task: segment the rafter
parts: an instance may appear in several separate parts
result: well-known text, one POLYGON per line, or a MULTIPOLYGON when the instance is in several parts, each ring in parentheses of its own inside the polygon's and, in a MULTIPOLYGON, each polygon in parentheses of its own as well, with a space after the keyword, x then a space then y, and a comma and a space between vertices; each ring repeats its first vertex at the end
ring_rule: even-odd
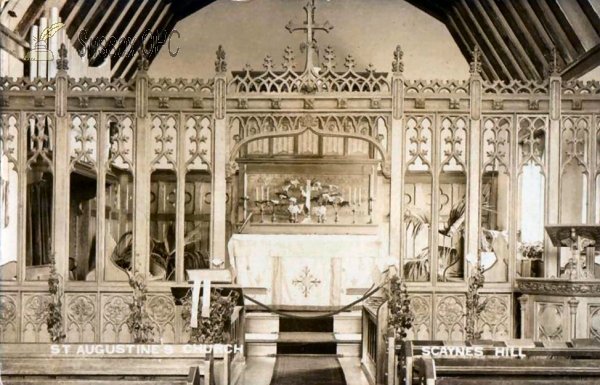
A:
MULTIPOLYGON (((118 20, 114 27, 107 36, 115 36, 121 38, 127 38, 130 30, 134 29, 140 17, 144 18, 145 13, 148 6, 148 0, 144 0, 140 2, 135 2, 135 6, 128 7, 127 11, 123 17, 118 20)), ((107 50, 100 49, 103 47, 97 47, 94 53, 93 66, 103 62, 111 53, 107 50)), ((116 47, 116 51, 122 51, 119 44, 116 47)), ((114 63, 111 58, 110 68, 113 68, 114 63)))
POLYGON ((529 54, 530 59, 536 61, 535 65, 540 70, 537 72, 543 75, 543 70, 546 64, 546 59, 538 43, 534 38, 523 21, 522 17, 526 17, 516 10, 514 6, 514 0, 504 0, 498 3, 498 7, 505 16, 508 25, 516 25, 515 33, 523 43, 523 46, 529 54))
MULTIPOLYGON (((475 8, 478 12, 488 30, 491 34, 496 43, 499 48, 498 52, 508 59, 510 66, 514 72, 516 78, 523 80, 526 80, 528 77, 513 54, 500 35, 496 27, 481 4, 479 0, 471 0, 469 4, 474 4, 475 8)), ((462 0, 464 6, 467 6, 466 0, 462 0)))
POLYGON ((576 61, 572 62, 567 68, 565 68, 561 74, 562 80, 567 80, 576 79, 584 75, 588 72, 598 67, 600 62, 600 44, 598 44, 583 55, 579 57, 576 61))
POLYGON ((559 22, 557 21, 545 0, 533 0, 530 4, 534 11, 535 17, 541 22, 545 29, 552 38, 555 46, 556 46, 564 60, 569 63, 573 61, 578 56, 576 50, 572 45, 559 22))
MULTIPOLYGON (((166 17, 172 16, 170 8, 171 4, 166 5, 162 4, 160 8, 155 8, 153 13, 149 13, 153 15, 153 16, 148 18, 143 29, 145 31, 150 30, 152 34, 164 32, 158 29, 160 25, 166 17), (158 18, 154 16, 156 14, 158 14, 158 18)), ((113 68, 115 76, 121 76, 129 71, 130 67, 136 67, 135 60, 124 60, 125 56, 124 54, 113 68)), ((141 44, 145 44, 145 48, 148 48, 148 44, 152 45, 156 42, 154 41, 141 42, 141 34, 136 40, 132 48, 133 52, 137 52, 141 44)))
POLYGON ((81 31, 85 29, 87 31, 94 30, 98 28, 99 26, 97 22, 98 17, 101 12, 106 11, 107 4, 106 0, 96 0, 93 5, 87 12, 85 18, 80 22, 75 31, 71 36, 73 36, 76 43, 75 48, 80 48, 76 46, 81 44, 80 43, 78 38, 81 31), (90 23, 91 20, 96 20, 96 23, 90 23))
POLYGON ((561 25, 562 29, 572 45, 576 51, 578 56, 585 53, 585 49, 580 38, 575 31, 561 6, 557 2, 557 0, 546 0, 546 3, 549 8, 559 24, 561 25))
MULTIPOLYGON (((100 32, 105 26, 107 21, 114 11, 117 6, 120 2, 115 0, 116 1, 110 1, 110 5, 108 9, 104 10, 102 18, 97 22, 96 26, 91 33, 86 36, 89 40, 89 41, 93 41, 94 39, 100 32)), ((75 36, 76 41, 74 44, 74 48, 78 50, 82 48, 82 43, 79 39, 79 32, 77 32, 75 36)))
MULTIPOLYGON (((453 28, 457 31, 463 36, 470 38, 470 44, 468 44, 467 51, 465 57, 469 62, 471 54, 472 47, 479 46, 481 50, 481 45, 475 37, 468 28, 463 29, 460 27, 466 25, 459 12, 455 9, 454 11, 456 15, 457 19, 451 18, 449 20, 453 28)), ((492 66, 488 56, 487 52, 482 52, 482 59, 483 63, 482 68, 484 72, 489 71, 489 75, 493 80, 497 80, 501 79, 501 78, 496 71, 494 66, 492 66)))
MULTIPOLYGON (((447 22, 447 26, 451 35, 452 35, 464 57, 468 58, 471 54, 472 47, 476 44, 472 42, 469 44, 466 39, 450 17, 447 22)), ((486 81, 497 79, 497 76, 493 70, 484 54, 483 57, 484 65, 482 65, 482 76, 486 81), (490 71, 492 71, 494 75, 490 76, 490 71)))
MULTIPOLYGON (((105 35, 103 31, 101 36, 112 36, 116 35, 116 32, 120 27, 125 20, 131 20, 132 15, 136 12, 133 6, 135 2, 130 0, 126 0, 124 9, 120 10, 119 14, 117 18, 112 24, 105 35)), ((106 55, 102 55, 102 51, 99 46, 92 46, 89 52, 89 62, 91 66, 96 66, 103 62, 106 55)))
POLYGON ((498 7, 495 1, 490 2, 484 2, 488 6, 488 10, 492 17, 492 21, 495 20, 499 30, 501 30, 511 44, 512 45, 508 47, 514 55, 519 64, 523 70, 527 69, 527 78, 532 78, 538 80, 542 80, 542 70, 540 73, 532 61, 528 53, 515 34, 513 30, 498 7))
POLYGON ((473 34, 469 28, 466 29, 483 52, 486 57, 488 53, 492 53, 488 59, 493 60, 492 66, 495 63, 494 67, 502 69, 502 75, 496 79, 513 80, 513 75, 509 70, 497 52, 496 48, 488 38, 488 34, 485 32, 477 19, 466 4, 462 1, 453 8, 454 14, 458 18, 456 24, 461 24, 465 26, 474 25, 477 33, 473 34))
POLYGON ((30 29, 34 24, 41 16, 43 12, 45 0, 34 0, 30 6, 28 7, 26 12, 22 18, 16 26, 15 33, 24 38, 25 38, 28 33, 30 29))
MULTIPOLYGON (((138 13, 137 19, 128 27, 135 27, 127 31, 123 36, 129 36, 129 32, 132 31, 133 35, 132 45, 120 56, 118 51, 111 55, 111 67, 115 76, 119 76, 125 69, 120 67, 126 58, 132 58, 141 45, 141 39, 149 40, 154 32, 154 30, 149 28, 150 23, 152 23, 164 8, 164 4, 156 0, 153 4, 149 3, 146 7, 152 6, 151 10, 147 10, 143 13, 138 13)), ((129 62, 133 62, 135 60, 129 60, 129 62)))
POLYGON ((590 23, 595 30, 598 36, 600 36, 600 16, 594 8, 590 2, 590 0, 577 0, 577 2, 586 16, 590 21, 590 23))
MULTIPOLYGON (((556 46, 552 38, 548 33, 541 22, 536 13, 531 6, 528 0, 516 0, 518 1, 507 0, 512 2, 513 5, 523 17, 522 18, 529 31, 537 41, 543 42, 542 50, 544 55, 548 55, 552 49, 552 48, 556 46)), ((560 65, 564 67, 566 62, 564 57, 560 54, 559 59, 560 65)))

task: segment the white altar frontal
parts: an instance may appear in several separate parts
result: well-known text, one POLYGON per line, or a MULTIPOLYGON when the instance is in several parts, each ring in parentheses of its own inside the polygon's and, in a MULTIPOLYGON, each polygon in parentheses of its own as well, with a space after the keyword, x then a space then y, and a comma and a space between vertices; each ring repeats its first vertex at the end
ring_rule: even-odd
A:
POLYGON ((277 235, 239 234, 233 236, 229 243, 229 252, 237 271, 237 283, 246 289, 252 297, 268 305, 291 307, 305 309, 345 305, 361 295, 379 278, 384 259, 381 255, 381 240, 375 235, 277 235))

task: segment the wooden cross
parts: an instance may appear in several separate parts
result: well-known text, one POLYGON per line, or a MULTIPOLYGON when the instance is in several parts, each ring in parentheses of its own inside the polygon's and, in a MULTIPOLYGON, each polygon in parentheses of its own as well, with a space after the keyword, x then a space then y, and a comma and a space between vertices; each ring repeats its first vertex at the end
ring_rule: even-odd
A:
POLYGON ((316 41, 314 37, 314 31, 324 31, 328 33, 334 27, 327 21, 322 24, 316 24, 314 18, 315 8, 315 0, 310 0, 304 8, 308 20, 302 24, 304 25, 296 25, 291 21, 286 25, 286 29, 291 33, 299 30, 307 32, 307 40, 305 44, 307 57, 306 62, 305 70, 313 70, 315 67, 313 61, 313 55, 316 49, 316 41))

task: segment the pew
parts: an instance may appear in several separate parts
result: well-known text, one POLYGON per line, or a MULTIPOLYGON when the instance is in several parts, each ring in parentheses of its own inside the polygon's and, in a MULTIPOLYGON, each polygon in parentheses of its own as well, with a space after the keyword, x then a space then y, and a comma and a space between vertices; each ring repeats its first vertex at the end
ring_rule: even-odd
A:
POLYGON ((466 343, 431 341, 406 341, 396 351, 398 358, 396 376, 392 383, 410 385, 418 384, 429 385, 473 385, 477 384, 498 385, 585 385, 600 384, 600 344, 594 340, 579 340, 563 343, 545 343, 522 340, 507 342, 480 341, 473 343, 466 343))
POLYGON ((62 345, 42 344, 2 344, 0 354, 1 360, 0 377, 4 385, 32 385, 36 384, 49 385, 70 384, 94 385, 107 384, 144 385, 205 385, 214 384, 216 376, 220 378, 219 384, 226 385, 233 384, 230 373, 225 373, 230 368, 231 354, 215 352, 213 361, 206 359, 205 354, 191 350, 193 345, 146 345, 124 344, 97 344, 66 344, 62 345), (93 346, 104 351, 90 352, 93 346), (126 352, 115 353, 118 346, 126 352), (65 351, 67 345, 69 350, 65 351))

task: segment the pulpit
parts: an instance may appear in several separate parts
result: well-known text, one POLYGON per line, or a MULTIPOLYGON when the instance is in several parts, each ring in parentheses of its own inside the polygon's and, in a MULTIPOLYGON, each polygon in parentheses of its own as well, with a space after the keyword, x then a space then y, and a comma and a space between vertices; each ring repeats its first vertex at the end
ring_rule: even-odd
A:
POLYGON ((600 225, 548 225, 545 229, 554 246, 568 248, 565 253, 568 257, 566 261, 558 261, 559 265, 557 271, 561 272, 559 278, 523 278, 517 279, 518 290, 524 294, 519 300, 521 305, 521 337, 542 341, 564 341, 579 338, 596 338, 600 340, 600 279, 596 278, 598 270, 595 257, 596 245, 600 245, 600 225))
POLYGON ((239 234, 233 236, 229 243, 229 251, 237 270, 237 283, 244 288, 247 294, 268 305, 281 306, 301 310, 320 309, 339 306, 350 302, 366 291, 373 284, 372 273, 376 272, 381 261, 381 242, 377 236, 367 235, 319 235, 309 234, 287 235, 239 234))

